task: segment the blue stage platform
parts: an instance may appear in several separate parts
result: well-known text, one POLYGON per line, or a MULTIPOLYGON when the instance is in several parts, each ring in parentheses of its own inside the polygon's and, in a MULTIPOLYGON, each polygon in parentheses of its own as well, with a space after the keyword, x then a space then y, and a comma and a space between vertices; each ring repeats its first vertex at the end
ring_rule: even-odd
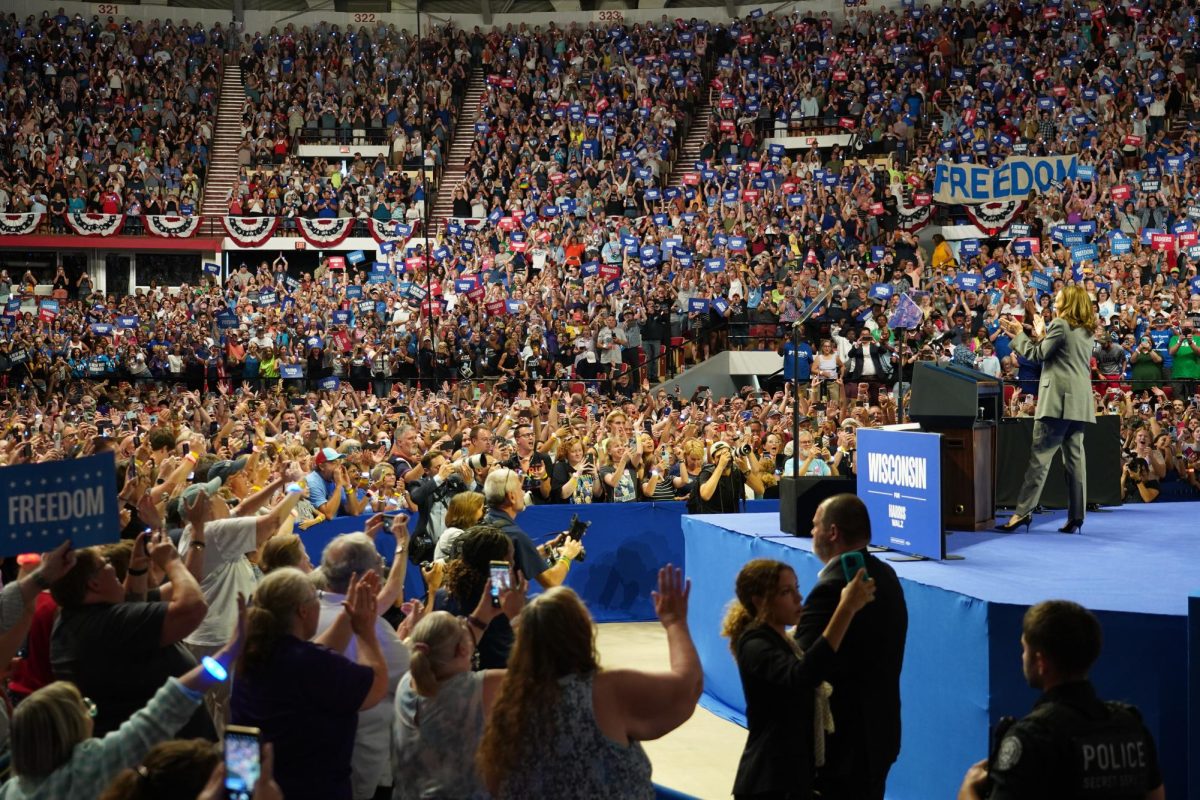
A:
MULTIPOLYGON (((1188 746, 1189 711, 1200 712, 1200 652, 1188 660, 1188 597, 1200 587, 1200 573, 1188 552, 1200 541, 1199 508, 1191 503, 1125 507, 1088 516, 1082 537, 1057 534, 1063 514, 1040 515, 1031 534, 954 533, 947 538, 947 551, 965 557, 963 561, 895 563, 911 616, 902 683, 903 746, 889 778, 888 797, 897 800, 953 797, 968 766, 987 754, 989 728, 1003 715, 1022 716, 1037 697, 1025 684, 1021 673, 1020 620, 1028 605, 1049 598, 1071 599, 1097 612, 1105 633, 1104 652, 1092 675, 1102 696, 1137 704, 1156 738, 1169 797, 1200 797, 1196 775, 1188 782, 1188 762, 1200 762, 1200 741, 1188 746)), ((820 566, 809 541, 779 534, 777 514, 743 514, 682 517, 686 570, 693 583, 689 621, 705 670, 705 707, 744 725, 744 702, 735 664, 718 628, 740 566, 753 557, 783 559, 796 569, 802 590, 813 585, 820 566)))

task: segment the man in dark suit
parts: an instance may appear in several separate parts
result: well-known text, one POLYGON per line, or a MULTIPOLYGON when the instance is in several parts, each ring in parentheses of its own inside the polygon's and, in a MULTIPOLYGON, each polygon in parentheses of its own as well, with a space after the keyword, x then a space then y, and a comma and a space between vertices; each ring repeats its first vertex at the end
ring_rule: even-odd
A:
POLYGON ((816 785, 822 796, 842 800, 883 800, 887 775, 899 752, 901 740, 900 699, 899 681, 908 625, 907 607, 895 570, 866 551, 871 537, 868 511, 857 495, 839 494, 821 503, 813 519, 814 552, 825 565, 808 596, 795 636, 801 649, 807 650, 816 642, 836 609, 846 580, 839 560, 843 554, 856 551, 862 555, 869 576, 877 585, 876 599, 855 617, 837 654, 829 680, 834 690, 830 702, 836 731, 827 737, 826 764, 818 768, 816 785))

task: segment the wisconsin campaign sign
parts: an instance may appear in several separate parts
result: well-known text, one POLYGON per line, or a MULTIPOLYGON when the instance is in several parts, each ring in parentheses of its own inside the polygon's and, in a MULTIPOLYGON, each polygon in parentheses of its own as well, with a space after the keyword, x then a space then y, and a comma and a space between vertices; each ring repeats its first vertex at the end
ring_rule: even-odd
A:
POLYGON ((994 168, 975 164, 940 162, 935 167, 934 198, 939 203, 976 205, 996 202, 1024 200, 1032 191, 1043 193, 1066 180, 1077 178, 1077 156, 1071 155, 1050 157, 1010 157, 994 168))
POLYGON ((944 559, 944 539, 942 523, 940 434, 863 428, 858 432, 858 493, 867 507, 871 523, 873 545, 933 559, 944 559))
POLYGON ((107 453, 84 458, 28 464, 0 469, 0 502, 4 511, 0 528, 0 556, 49 551, 69 538, 77 548, 119 541, 120 533, 114 455, 107 453))

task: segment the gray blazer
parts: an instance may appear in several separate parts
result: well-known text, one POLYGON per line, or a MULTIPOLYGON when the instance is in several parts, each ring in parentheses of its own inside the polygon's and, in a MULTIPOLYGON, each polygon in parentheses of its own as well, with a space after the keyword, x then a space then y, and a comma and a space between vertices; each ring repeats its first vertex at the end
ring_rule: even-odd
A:
POLYGON ((1094 404, 1090 378, 1090 361, 1094 346, 1093 331, 1082 327, 1072 329, 1064 319, 1056 318, 1047 325, 1044 338, 1036 343, 1023 333, 1012 340, 1011 347, 1024 358, 1042 363, 1038 400, 1035 415, 1036 419, 1046 417, 1094 423, 1094 404))

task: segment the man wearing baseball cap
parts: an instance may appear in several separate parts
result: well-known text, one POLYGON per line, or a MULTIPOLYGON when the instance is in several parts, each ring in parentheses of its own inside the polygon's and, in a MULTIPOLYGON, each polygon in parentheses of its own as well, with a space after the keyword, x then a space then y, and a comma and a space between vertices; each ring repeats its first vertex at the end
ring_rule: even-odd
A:
POLYGON ((345 471, 338 462, 346 456, 333 448, 323 447, 314 452, 313 471, 308 474, 305 479, 309 489, 309 502, 329 520, 335 517, 342 504, 343 495, 350 489, 345 471))

